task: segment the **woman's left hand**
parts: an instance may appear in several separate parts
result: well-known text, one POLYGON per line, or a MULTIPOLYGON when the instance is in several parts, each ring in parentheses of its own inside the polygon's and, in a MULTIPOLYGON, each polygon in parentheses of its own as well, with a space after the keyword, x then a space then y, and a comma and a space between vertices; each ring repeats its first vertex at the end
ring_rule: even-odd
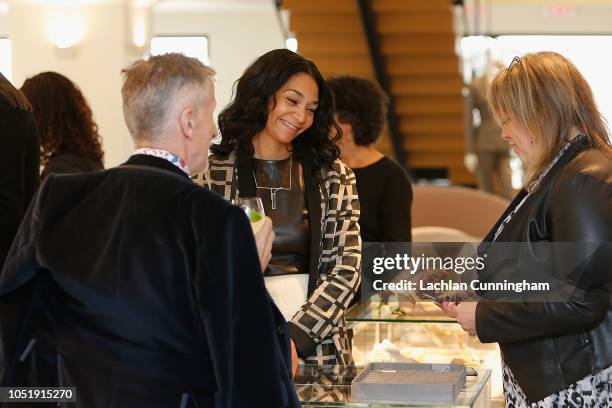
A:
POLYGON ((472 336, 476 336, 476 307, 478 302, 463 302, 458 304, 458 305, 453 302, 443 302, 440 306, 448 316, 455 318, 462 328, 472 336))

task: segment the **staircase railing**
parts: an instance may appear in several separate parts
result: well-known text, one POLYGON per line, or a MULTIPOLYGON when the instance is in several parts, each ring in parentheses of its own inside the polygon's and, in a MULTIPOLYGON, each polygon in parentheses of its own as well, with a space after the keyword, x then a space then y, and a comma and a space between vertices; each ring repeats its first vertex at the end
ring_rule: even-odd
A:
POLYGON ((409 171, 406 159, 406 152, 404 148, 403 139, 400 131, 398 118, 397 118, 394 100, 391 90, 390 80, 388 74, 385 60, 382 54, 379 37, 377 33, 376 23, 371 0, 357 0, 360 15, 369 50, 370 55, 373 65, 375 75, 378 82, 390 99, 388 113, 388 129, 392 145, 396 160, 409 171))

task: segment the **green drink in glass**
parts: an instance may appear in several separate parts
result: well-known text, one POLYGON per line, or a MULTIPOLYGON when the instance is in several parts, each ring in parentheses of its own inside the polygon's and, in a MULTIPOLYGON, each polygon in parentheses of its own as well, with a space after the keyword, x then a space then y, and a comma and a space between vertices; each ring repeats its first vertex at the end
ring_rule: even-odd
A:
POLYGON ((265 212, 262 201, 259 197, 245 197, 243 198, 239 198, 234 201, 234 204, 240 207, 246 214, 251 224, 254 234, 258 233, 262 226, 265 218, 265 212))

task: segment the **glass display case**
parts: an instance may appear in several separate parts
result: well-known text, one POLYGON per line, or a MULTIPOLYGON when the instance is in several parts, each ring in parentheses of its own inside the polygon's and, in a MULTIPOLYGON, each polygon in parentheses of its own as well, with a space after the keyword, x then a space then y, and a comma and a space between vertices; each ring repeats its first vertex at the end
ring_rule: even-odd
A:
POLYGON ((384 303, 367 301, 354 306, 346 314, 347 324, 353 333, 353 355, 357 366, 363 366, 370 362, 407 362, 447 364, 452 363, 462 364, 480 370, 490 370, 491 398, 493 407, 503 407, 503 395, 501 365, 499 348, 497 344, 483 344, 475 337, 469 336, 454 319, 447 316, 432 302, 390 302, 384 303))
MULTIPOLYGON (((356 407, 381 408, 416 407, 424 405, 389 404, 360 402, 353 400, 351 390, 351 382, 364 368, 359 366, 335 366, 301 365, 294 380, 295 387, 303 408, 338 407, 356 407)), ((490 406, 490 370, 476 370, 475 376, 468 376, 466 380, 466 387, 460 391, 453 404, 444 403, 437 406, 452 407, 466 407, 485 408, 490 406)), ((425 406, 436 406, 433 404, 425 406)))

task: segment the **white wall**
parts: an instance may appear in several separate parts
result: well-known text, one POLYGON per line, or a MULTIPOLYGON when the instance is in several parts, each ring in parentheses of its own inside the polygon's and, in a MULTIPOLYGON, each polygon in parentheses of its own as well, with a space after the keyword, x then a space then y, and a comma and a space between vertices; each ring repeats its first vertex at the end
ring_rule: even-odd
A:
POLYGON ((13 83, 17 86, 21 86, 26 78, 44 71, 56 71, 70 78, 81 88, 92 109, 102 137, 105 151, 105 166, 110 167, 122 162, 129 156, 132 146, 123 119, 120 94, 121 82, 120 71, 131 59, 126 46, 126 8, 122 1, 99 1, 86 6, 75 6, 59 9, 57 6, 23 1, 15 1, 10 5, 8 30, 13 50, 13 83), (75 49, 60 53, 48 38, 47 29, 49 19, 57 11, 81 15, 84 19, 86 27, 84 37, 75 49))
POLYGON ((551 16, 549 6, 543 5, 500 5, 493 8, 491 18, 493 32, 501 34, 542 34, 564 34, 568 35, 575 34, 612 34, 612 4, 610 5, 577 5, 567 9, 567 15, 551 16))
MULTIPOLYGON (((612 2, 592 0, 537 1, 517 0, 481 0, 479 31, 475 31, 472 22, 468 34, 485 34, 492 35, 515 34, 562 34, 566 35, 579 34, 599 34, 612 35, 612 2)), ((474 17, 476 8, 474 0, 466 0, 465 10, 471 22, 474 17)))
POLYGON ((190 11, 180 10, 159 10, 163 7, 155 8, 153 28, 154 35, 207 35, 209 40, 209 50, 211 65, 217 72, 216 81, 217 113, 230 101, 233 83, 240 77, 245 68, 259 56, 272 49, 284 47, 284 37, 276 17, 276 10, 271 1, 264 4, 244 10, 239 8, 233 9, 204 8, 190 11))
POLYGON ((0 9, 0 37, 8 37, 8 13, 2 13, 0 9))
MULTIPOLYGON (((12 0, 10 7, 0 0, 0 35, 11 38, 13 49, 13 83, 19 87, 26 78, 43 71, 56 71, 65 75, 79 85, 91 106, 103 140, 106 155, 105 166, 110 167, 121 163, 131 154, 132 146, 122 115, 120 94, 121 82, 120 70, 137 57, 127 46, 128 42, 126 0, 90 0, 86 2, 71 2, 85 5, 68 7, 69 12, 76 11, 84 16, 86 23, 86 35, 72 55, 60 54, 50 42, 46 30, 47 21, 52 13, 57 10, 58 1, 26 0, 12 0)), ((164 7, 163 3, 154 9, 152 24, 153 35, 208 35, 211 64, 217 72, 216 92, 218 105, 217 114, 230 100, 233 83, 254 59, 272 49, 284 47, 284 37, 276 16, 276 10, 271 0, 251 0, 240 2, 215 2, 213 7, 201 7, 205 2, 178 2, 180 7, 164 7)))

